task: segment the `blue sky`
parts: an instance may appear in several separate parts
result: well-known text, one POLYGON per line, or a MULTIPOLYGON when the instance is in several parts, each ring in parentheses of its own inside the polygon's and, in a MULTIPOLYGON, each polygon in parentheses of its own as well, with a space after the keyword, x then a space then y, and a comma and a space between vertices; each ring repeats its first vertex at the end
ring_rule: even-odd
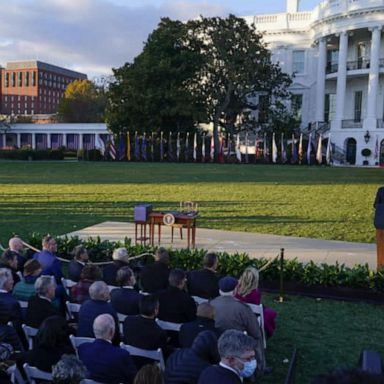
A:
MULTIPOLYGON (((126 62, 131 62, 135 56, 139 54, 148 35, 157 25, 161 17, 167 16, 173 19, 185 20, 199 16, 224 16, 231 13, 241 16, 285 11, 286 0, 0 0, 5 12, 0 12, 0 65, 4 65, 9 61, 36 59, 86 73, 91 77, 112 74, 112 67, 120 67, 126 62)), ((312 10, 321 0, 301 0, 300 10, 312 10)))

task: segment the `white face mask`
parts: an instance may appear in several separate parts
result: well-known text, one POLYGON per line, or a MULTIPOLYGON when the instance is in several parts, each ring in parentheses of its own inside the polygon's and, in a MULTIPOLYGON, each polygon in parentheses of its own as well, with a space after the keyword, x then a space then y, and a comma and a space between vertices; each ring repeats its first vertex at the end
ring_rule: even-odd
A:
POLYGON ((253 359, 250 361, 245 362, 238 358, 243 364, 243 369, 240 370, 239 373, 240 376, 246 378, 252 376, 255 371, 257 367, 257 363, 256 359, 253 359))

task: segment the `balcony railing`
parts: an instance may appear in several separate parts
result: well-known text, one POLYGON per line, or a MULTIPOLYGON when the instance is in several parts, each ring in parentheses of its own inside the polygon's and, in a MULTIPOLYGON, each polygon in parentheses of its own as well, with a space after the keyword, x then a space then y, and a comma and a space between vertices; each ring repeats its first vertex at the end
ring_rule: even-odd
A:
POLYGON ((329 74, 338 72, 338 63, 336 62, 328 62, 326 68, 326 73, 329 74))
POLYGON ((365 69, 369 69, 370 67, 370 60, 368 59, 360 59, 356 61, 351 61, 347 62, 347 70, 352 70, 365 69))
POLYGON ((348 128, 346 129, 355 128, 362 128, 362 121, 348 120, 342 120, 342 128, 348 128))

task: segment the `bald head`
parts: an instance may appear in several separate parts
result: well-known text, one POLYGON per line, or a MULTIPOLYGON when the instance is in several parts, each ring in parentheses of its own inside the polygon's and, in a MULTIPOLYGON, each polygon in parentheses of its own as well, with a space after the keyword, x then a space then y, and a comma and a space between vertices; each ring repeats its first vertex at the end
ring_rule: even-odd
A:
POLYGON ((110 298, 110 294, 108 286, 105 282, 101 281, 95 281, 89 288, 89 294, 91 298, 91 299, 95 300, 108 301, 110 298))
POLYGON ((21 239, 17 237, 14 237, 9 240, 9 246, 10 250, 17 252, 19 252, 24 248, 23 243, 21 239))
POLYGON ((115 330, 115 322, 113 318, 110 314, 102 314, 98 316, 94 319, 93 326, 93 330, 96 338, 101 339, 108 340, 112 340, 115 330))

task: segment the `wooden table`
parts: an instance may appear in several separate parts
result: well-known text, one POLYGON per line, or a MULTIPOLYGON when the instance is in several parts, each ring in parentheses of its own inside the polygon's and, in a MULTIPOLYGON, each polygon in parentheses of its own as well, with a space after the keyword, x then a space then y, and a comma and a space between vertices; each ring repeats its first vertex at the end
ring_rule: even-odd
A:
POLYGON ((158 224, 158 242, 160 245, 161 237, 161 226, 165 225, 163 221, 164 216, 168 213, 172 213, 175 218, 175 225, 180 226, 187 229, 187 245, 189 249, 192 242, 192 248, 195 248, 196 226, 196 220, 199 214, 195 213, 171 212, 153 212, 149 214, 150 225, 150 229, 151 245, 154 246, 154 241, 155 225, 158 224))

